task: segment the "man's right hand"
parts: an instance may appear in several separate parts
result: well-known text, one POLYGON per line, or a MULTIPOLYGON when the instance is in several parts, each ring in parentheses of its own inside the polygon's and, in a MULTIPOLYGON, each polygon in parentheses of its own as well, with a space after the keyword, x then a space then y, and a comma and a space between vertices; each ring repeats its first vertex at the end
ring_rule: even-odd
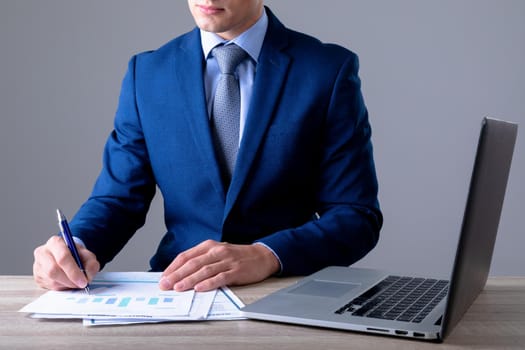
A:
POLYGON ((95 255, 84 247, 77 244, 78 251, 88 277, 87 279, 76 263, 69 249, 62 238, 58 236, 53 236, 45 244, 38 247, 34 250, 33 276, 35 281, 40 287, 53 290, 59 290, 83 288, 88 284, 100 269, 100 265, 95 255))

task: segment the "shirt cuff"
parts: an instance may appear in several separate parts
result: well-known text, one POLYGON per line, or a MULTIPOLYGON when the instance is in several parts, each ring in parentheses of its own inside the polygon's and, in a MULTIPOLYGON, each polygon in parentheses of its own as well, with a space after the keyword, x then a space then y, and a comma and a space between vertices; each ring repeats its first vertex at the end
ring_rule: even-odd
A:
POLYGON ((262 242, 256 242, 252 243, 255 244, 263 246, 269 250, 276 258, 278 260, 279 264, 280 267, 278 272, 274 275, 279 275, 281 274, 283 270, 283 266, 281 260, 274 250, 266 244, 262 242))
POLYGON ((83 241, 79 238, 75 236, 73 236, 73 238, 74 242, 78 245, 80 245, 85 248, 86 246, 83 241))
MULTIPOLYGON (((72 237, 74 242, 78 245, 82 246, 82 247, 86 248, 86 246, 83 241, 79 238, 75 236, 72 237)), ((57 235, 61 237, 62 236, 59 232, 57 235)))

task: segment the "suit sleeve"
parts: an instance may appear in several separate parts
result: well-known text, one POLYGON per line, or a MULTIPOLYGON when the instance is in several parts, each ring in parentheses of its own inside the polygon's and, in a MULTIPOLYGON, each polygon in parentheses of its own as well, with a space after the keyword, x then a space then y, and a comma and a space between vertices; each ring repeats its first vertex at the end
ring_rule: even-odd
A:
POLYGON ((277 232, 259 240, 272 249, 282 262, 282 275, 302 275, 312 273, 326 266, 333 265, 347 266, 364 257, 377 243, 382 222, 382 218, 377 197, 378 193, 378 184, 375 169, 371 139, 371 129, 368 118, 368 113, 361 92, 357 56, 352 53, 339 70, 330 97, 322 133, 323 145, 321 152, 320 173, 317 190, 317 208, 311 219, 301 226, 277 232))
POLYGON ((102 169, 96 182, 90 197, 81 207, 71 222, 72 232, 84 242, 87 248, 94 252, 102 266, 111 260, 117 254, 136 231, 144 224, 147 211, 155 192, 155 183, 150 165, 135 97, 135 69, 136 57, 129 62, 128 70, 123 80, 118 108, 115 116, 114 129, 107 140, 104 151, 102 169))

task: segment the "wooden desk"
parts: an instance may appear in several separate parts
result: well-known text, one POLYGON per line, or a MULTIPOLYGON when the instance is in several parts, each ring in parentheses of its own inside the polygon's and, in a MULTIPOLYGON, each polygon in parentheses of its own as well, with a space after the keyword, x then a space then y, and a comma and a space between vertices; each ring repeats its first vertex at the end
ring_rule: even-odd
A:
MULTIPOLYGON (((525 278, 490 278, 485 289, 444 343, 440 344, 348 332, 249 320, 235 321, 195 322, 124 326, 84 327, 80 320, 36 320, 16 311, 45 292, 36 287, 31 276, 0 276, 0 349, 71 349, 80 350, 96 348, 101 349, 196 349, 230 350, 269 349, 277 350, 296 349, 319 349, 323 350, 342 349, 451 349, 465 348, 486 349, 525 349, 525 278)), ((296 278, 272 279, 256 285, 231 288, 247 304, 277 289, 293 283, 296 278)))

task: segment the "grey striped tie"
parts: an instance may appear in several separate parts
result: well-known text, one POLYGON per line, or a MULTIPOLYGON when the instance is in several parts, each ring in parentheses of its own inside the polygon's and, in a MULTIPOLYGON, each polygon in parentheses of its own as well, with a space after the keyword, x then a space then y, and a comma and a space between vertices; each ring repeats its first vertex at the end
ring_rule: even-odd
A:
POLYGON ((234 73, 237 66, 243 61, 247 54, 243 49, 233 43, 229 45, 219 46, 213 49, 213 54, 217 61, 221 72, 218 84, 216 90, 213 105, 211 122, 215 145, 216 150, 222 169, 224 180, 229 184, 234 169, 239 143, 240 105, 240 94, 239 83, 234 73))

